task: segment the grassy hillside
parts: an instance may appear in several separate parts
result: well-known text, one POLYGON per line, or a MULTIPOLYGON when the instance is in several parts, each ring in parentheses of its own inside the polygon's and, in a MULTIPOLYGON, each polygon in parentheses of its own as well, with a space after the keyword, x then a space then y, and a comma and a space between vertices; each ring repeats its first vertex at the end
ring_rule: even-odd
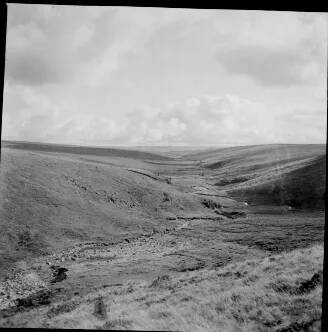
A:
MULTIPOLYGON (((16 320, 15 327, 79 328, 84 329, 110 329, 185 331, 241 331, 256 332, 319 331, 321 323, 322 279, 323 263, 323 245, 317 245, 304 249, 300 249, 263 258, 249 259, 229 264, 222 268, 201 270, 170 275, 164 274, 152 280, 136 281, 127 284, 104 288, 84 296, 72 296, 68 302, 57 303, 55 305, 39 307, 20 313, 16 320), (102 304, 102 314, 95 315, 96 305, 100 300, 102 304)), ((0 325, 9 327, 14 326, 11 322, 0 317, 0 325)))
POLYGON ((185 159, 196 160, 201 160, 208 168, 215 169, 220 168, 224 165, 228 164, 234 164, 238 162, 245 166, 257 164, 258 165, 266 165, 273 164, 295 160, 298 160, 315 156, 326 153, 326 146, 322 144, 269 144, 267 145, 259 145, 247 146, 231 147, 216 149, 195 153, 188 154, 184 156, 185 159))
POLYGON ((133 169, 126 169, 109 165, 85 161, 62 154, 45 154, 20 150, 2 148, 0 181, 1 185, 0 225, 1 229, 0 254, 0 263, 5 264, 30 255, 37 255, 81 241, 95 240, 100 241, 112 241, 151 229, 165 226, 166 216, 167 211, 175 213, 183 208, 191 211, 203 208, 198 197, 187 196, 177 191, 161 177, 149 176, 149 172, 144 174, 137 172, 133 169))
POLYGON ((324 208, 325 204, 326 180, 326 156, 323 156, 315 158, 308 163, 303 165, 296 169, 289 172, 287 171, 283 172, 271 180, 263 181, 254 185, 250 185, 239 189, 235 189, 228 191, 231 196, 243 200, 256 204, 269 204, 288 205, 295 208, 324 208))
POLYGON ((202 203, 204 191, 199 191, 199 184, 208 188, 215 194, 215 190, 224 190, 227 195, 241 201, 247 201, 254 204, 290 205, 296 208, 323 208, 325 191, 325 165, 324 146, 320 145, 275 145, 227 148, 190 155, 186 159, 164 160, 155 160, 144 163, 139 157, 148 157, 157 158, 156 154, 125 150, 122 158, 123 150, 77 148, 67 151, 68 147, 59 146, 10 143, 10 148, 3 147, 1 162, 1 186, 0 195, 3 203, 0 207, 1 238, 0 251, 2 264, 6 264, 28 255, 37 255, 81 241, 95 240, 100 241, 113 241, 133 233, 140 233, 153 228, 164 226, 168 217, 180 214, 208 214, 208 210, 202 203), (204 166, 188 161, 192 158, 203 158, 204 166), (175 185, 170 183, 164 173, 176 174, 174 181, 175 185), (202 178, 196 173, 205 168, 211 173, 202 178), (100 150, 110 152, 110 156, 99 155, 100 150), (199 195, 187 194, 193 191, 190 184, 199 195), (85 156, 78 154, 86 151, 91 155, 85 156), (42 149, 50 149, 46 154, 42 149))
POLYGON ((296 208, 303 208, 324 207, 326 172, 326 145, 260 145, 258 146, 250 146, 227 148, 190 155, 187 157, 194 160, 199 159, 204 170, 212 170, 207 172, 209 181, 216 186, 218 190, 222 191, 236 199, 258 204, 290 205, 296 208))
POLYGON ((55 150, 36 147, 3 147, 1 153, 0 186, 0 327, 35 327, 162 330, 229 331, 269 331, 284 332, 297 330, 318 331, 321 317, 322 266, 324 226, 323 197, 325 193, 325 155, 323 146, 288 146, 241 147, 200 152, 203 159, 182 158, 183 152, 170 159, 148 159, 134 151, 107 151, 105 156, 93 148, 85 154, 57 146, 55 150), (285 204, 293 205, 295 209, 288 209, 285 204), (244 204, 245 200, 253 204, 244 204))

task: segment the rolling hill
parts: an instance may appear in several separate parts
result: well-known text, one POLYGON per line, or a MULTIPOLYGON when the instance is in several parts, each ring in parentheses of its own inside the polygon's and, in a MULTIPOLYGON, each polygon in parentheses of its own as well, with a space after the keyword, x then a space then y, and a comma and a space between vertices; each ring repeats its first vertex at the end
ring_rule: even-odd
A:
MULTIPOLYGON (((176 213, 183 208, 191 211, 203 208, 198 197, 187 195, 178 191, 167 183, 166 178, 152 173, 131 168, 125 168, 111 164, 101 163, 91 160, 79 159, 76 150, 71 154, 58 152, 52 153, 36 152, 33 145, 32 150, 24 150, 20 148, 2 148, 1 169, 0 179, 1 185, 0 195, 2 203, 0 207, 0 263, 2 267, 21 258, 48 253, 55 249, 66 247, 73 243, 84 241, 114 241, 160 227, 165 226, 167 212, 176 213)), ((126 156, 141 157, 138 153, 126 151, 126 156)), ((124 157, 129 166, 133 165, 135 159, 124 157)), ((136 160, 138 168, 143 162, 136 160)), ((98 148, 94 155, 98 158, 98 148)), ((149 154, 142 155, 148 158, 149 154)))
POLYGON ((247 331, 267 331, 274 327, 277 332, 293 330, 302 327, 319 326, 324 224, 323 204, 325 196, 325 146, 313 145, 273 145, 229 148, 196 152, 139 152, 134 150, 73 147, 55 145, 12 143, 2 145, 0 176, 0 325, 4 327, 122 328, 151 329, 211 330, 231 326, 247 331), (102 316, 98 315, 100 296, 103 302, 102 316), (304 302, 311 310, 304 319, 304 302))
POLYGON ((7 141, 2 141, 2 147, 8 147, 14 149, 49 152, 52 153, 65 153, 81 155, 106 156, 104 157, 118 157, 138 159, 159 160, 168 160, 172 158, 158 154, 147 152, 142 151, 125 149, 109 148, 97 147, 75 146, 44 143, 21 142, 7 141))
POLYGON ((298 168, 278 174, 269 180, 265 178, 260 182, 237 189, 233 189, 228 191, 231 196, 237 199, 245 200, 254 204, 267 204, 288 205, 294 208, 324 208, 325 204, 326 180, 326 155, 312 158, 309 162, 298 165, 298 168))
POLYGON ((296 208, 303 208, 324 207, 326 176, 326 145, 260 145, 258 146, 246 146, 220 149, 213 151, 207 151, 196 154, 191 154, 184 157, 193 160, 199 160, 203 168, 211 171, 208 179, 221 191, 237 199, 257 204, 289 205, 296 208))

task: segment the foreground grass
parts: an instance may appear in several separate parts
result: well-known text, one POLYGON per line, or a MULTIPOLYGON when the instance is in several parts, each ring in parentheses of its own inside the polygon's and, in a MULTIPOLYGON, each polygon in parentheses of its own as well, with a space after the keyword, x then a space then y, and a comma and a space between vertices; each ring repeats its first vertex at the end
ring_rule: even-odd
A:
MULTIPOLYGON (((319 331, 321 322, 322 282, 309 289, 302 288, 302 283, 310 280, 315 273, 322 273, 323 265, 323 245, 317 245, 310 248, 295 250, 291 252, 267 257, 263 259, 249 260, 240 263, 230 264, 223 268, 215 270, 204 270, 189 272, 168 276, 162 276, 149 283, 131 284, 127 286, 108 288, 80 301, 78 306, 72 304, 62 308, 64 312, 42 323, 46 327, 69 328, 124 329, 149 330, 215 331, 319 331), (102 319, 94 315, 95 301, 101 295, 108 315, 102 319)), ((58 312, 62 311, 59 306, 58 312)))

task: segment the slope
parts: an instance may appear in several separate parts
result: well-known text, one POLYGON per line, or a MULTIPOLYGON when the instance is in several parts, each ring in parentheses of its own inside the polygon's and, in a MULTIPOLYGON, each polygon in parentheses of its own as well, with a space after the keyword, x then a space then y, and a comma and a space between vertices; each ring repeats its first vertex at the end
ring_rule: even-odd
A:
POLYGON ((189 159, 200 160, 200 164, 207 173, 207 180, 221 192, 236 199, 258 204, 265 204, 290 205, 297 208, 324 207, 326 173, 325 168, 325 145, 259 145, 257 146, 250 146, 227 148, 188 156, 189 159))
POLYGON ((230 190, 228 192, 232 197, 258 204, 269 204, 288 205, 295 208, 323 208, 325 204, 326 176, 326 155, 313 158, 309 163, 304 163, 298 168, 291 171, 282 172, 277 176, 270 180, 265 181, 265 179, 253 185, 250 183, 253 181, 248 181, 248 186, 230 190))
POLYGON ((63 154, 48 154, 12 149, 2 148, 0 183, 0 195, 2 203, 0 207, 0 245, 1 271, 6 264, 22 258, 48 253, 57 248, 61 248, 82 241, 116 241, 121 238, 130 236, 167 225, 166 216, 168 212, 176 213, 183 209, 187 211, 197 211, 203 207, 198 197, 187 195, 179 192, 162 177, 149 177, 149 174, 140 174, 124 168, 92 162, 83 161, 73 155, 63 154))

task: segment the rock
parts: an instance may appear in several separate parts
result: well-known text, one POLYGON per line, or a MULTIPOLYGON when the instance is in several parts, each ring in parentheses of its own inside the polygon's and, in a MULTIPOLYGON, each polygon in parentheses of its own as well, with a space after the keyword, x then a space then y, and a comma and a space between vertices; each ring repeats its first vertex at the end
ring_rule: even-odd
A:
POLYGON ((107 319, 107 314, 106 307, 103 301, 102 297, 99 297, 98 299, 97 297, 94 308, 94 312, 93 315, 100 319, 105 320, 107 319))

